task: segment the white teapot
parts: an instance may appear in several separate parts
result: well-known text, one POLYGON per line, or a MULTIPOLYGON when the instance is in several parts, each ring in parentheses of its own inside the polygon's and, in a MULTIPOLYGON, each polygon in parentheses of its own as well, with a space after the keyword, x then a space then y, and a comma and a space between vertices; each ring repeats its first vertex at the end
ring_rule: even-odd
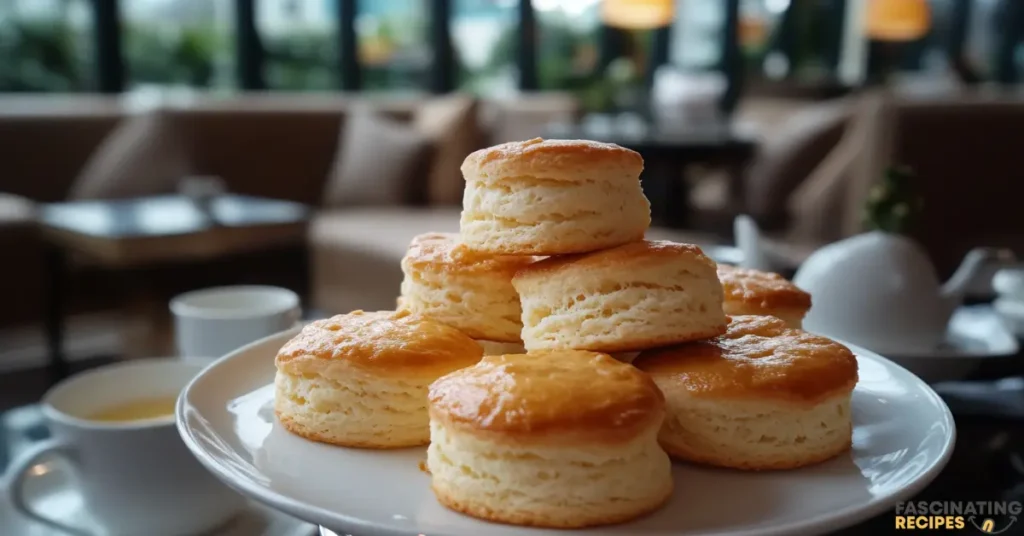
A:
POLYGON ((949 281, 941 285, 935 270, 926 253, 915 241, 902 235, 873 231, 833 243, 816 251, 801 265, 793 280, 796 285, 811 294, 814 304, 802 323, 805 330, 860 345, 885 355, 906 355, 926 353, 935 349, 943 342, 952 313, 961 303, 966 289, 986 261, 1013 257, 1009 252, 981 247, 970 251, 949 281))

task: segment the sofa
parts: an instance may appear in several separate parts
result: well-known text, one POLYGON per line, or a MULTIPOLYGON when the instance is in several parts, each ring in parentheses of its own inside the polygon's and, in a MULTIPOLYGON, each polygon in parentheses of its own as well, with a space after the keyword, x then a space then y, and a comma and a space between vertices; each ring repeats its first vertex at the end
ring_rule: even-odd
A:
MULTIPOLYGON (((200 96, 147 103, 134 102, 130 97, 0 97, 0 146, 6 170, 0 177, 0 244, 13 256, 0 283, 5 296, 21 306, 3 310, 0 326, 39 321, 44 281, 42 244, 36 232, 35 214, 40 203, 81 199, 118 198, 173 192, 182 176, 207 175, 219 177, 230 192, 299 201, 315 208, 306 249, 311 272, 308 283, 308 305, 320 314, 393 307, 401 278, 399 262, 412 236, 425 231, 457 231, 463 181, 457 167, 468 152, 487 145, 541 135, 547 122, 574 120, 579 112, 576 101, 566 94, 546 93, 483 101, 468 96, 363 98, 346 95, 273 95, 200 96), (393 193, 381 187, 401 164, 409 168, 393 193), (421 148, 427 139, 427 159, 415 158, 415 147, 421 148), (355 133, 351 129, 368 122, 376 124, 355 133)), ((232 274, 248 283, 278 283, 259 274, 273 263, 305 268, 307 260, 285 257, 275 253, 220 267, 221 279, 213 278, 205 265, 192 277, 177 267, 162 276, 170 289, 229 281, 232 274)), ((72 264, 73 311, 117 306, 120 282, 91 269, 87 258, 72 264)), ((711 240, 655 228, 653 237, 695 240, 711 240)), ((161 274, 145 273, 153 286, 161 274)))
MULTIPOLYGON (((764 210, 785 213, 786 225, 777 231, 776 237, 786 242, 807 244, 806 249, 865 231, 863 209, 873 186, 879 182, 888 166, 905 166, 914 170, 924 210, 908 232, 925 247, 943 280, 949 277, 969 250, 980 246, 1004 248, 1024 255, 1024 220, 1019 217, 1018 200, 1024 193, 1020 178, 1020 140, 1024 140, 1024 100, 1016 93, 982 89, 926 94, 917 94, 878 90, 866 92, 847 102, 840 137, 825 144, 832 146, 807 174, 788 184, 787 196, 775 198, 764 210)), ((758 187, 767 191, 775 188, 770 180, 785 183, 793 178, 777 175, 758 187)))
MULTIPOLYGON (((0 310, 0 326, 36 322, 40 319, 43 284, 43 246, 38 236, 35 218, 39 203, 84 199, 128 197, 173 192, 179 179, 187 175, 212 175, 221 179, 229 192, 299 201, 317 208, 309 246, 316 269, 312 303, 327 312, 349 307, 350 300, 336 301, 332 275, 336 266, 353 267, 348 257, 358 258, 359 248, 319 232, 327 224, 345 234, 339 218, 358 228, 396 213, 394 227, 402 230, 396 237, 373 231, 381 241, 405 241, 415 233, 435 226, 429 214, 447 214, 447 229, 456 218, 462 178, 452 175, 466 152, 490 144, 538 135, 548 121, 570 121, 579 113, 575 99, 562 93, 523 94, 507 99, 482 101, 465 95, 376 97, 368 98, 342 94, 307 95, 247 94, 230 96, 196 95, 145 102, 131 96, 0 96, 0 152, 5 170, 0 175, 0 246, 10 255, 0 282, 3 294, 19 306, 0 310), (337 174, 351 117, 375 117, 386 127, 375 158, 384 166, 397 158, 387 147, 400 124, 415 137, 429 160, 420 160, 401 184, 402 190, 416 190, 416 196, 400 192, 395 199, 374 199, 376 183, 362 189, 370 198, 342 187, 339 195, 354 194, 329 205, 324 198, 331 193, 325 183, 337 174), (447 162, 441 173, 434 169, 441 158, 447 162)), ((75 295, 97 293, 100 301, 117 282, 83 283, 90 272, 87 259, 74 264, 71 287, 75 295)), ((378 166, 361 172, 367 181, 383 180, 378 166)), ((73 302, 72 309, 111 305, 91 300, 73 302)), ((250 259, 237 272, 259 270, 250 259)), ((379 300, 366 300, 365 307, 380 306, 379 300)))

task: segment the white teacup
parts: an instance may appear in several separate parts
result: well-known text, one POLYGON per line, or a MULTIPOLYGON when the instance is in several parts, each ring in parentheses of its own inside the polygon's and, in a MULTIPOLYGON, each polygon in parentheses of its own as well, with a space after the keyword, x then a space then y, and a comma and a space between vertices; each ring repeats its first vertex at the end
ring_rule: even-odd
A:
POLYGON ((41 403, 53 438, 35 445, 15 460, 10 468, 10 492, 15 508, 28 517, 75 534, 91 534, 97 531, 105 536, 175 536, 204 533, 225 523, 246 504, 242 497, 219 482, 193 457, 177 433, 173 413, 143 420, 98 421, 96 415, 110 408, 145 400, 166 397, 175 398, 206 363, 169 359, 132 361, 110 365, 79 374, 65 380, 49 390, 41 403), (34 511, 25 499, 25 481, 35 466, 53 456, 64 457, 73 469, 89 514, 100 527, 69 527, 64 520, 48 518, 44 513, 34 511))
POLYGON ((273 334, 292 328, 301 317, 299 297, 290 290, 268 286, 226 286, 193 291, 175 297, 170 303, 170 308, 175 318, 175 333, 178 355, 188 358, 218 358, 240 347, 273 334))

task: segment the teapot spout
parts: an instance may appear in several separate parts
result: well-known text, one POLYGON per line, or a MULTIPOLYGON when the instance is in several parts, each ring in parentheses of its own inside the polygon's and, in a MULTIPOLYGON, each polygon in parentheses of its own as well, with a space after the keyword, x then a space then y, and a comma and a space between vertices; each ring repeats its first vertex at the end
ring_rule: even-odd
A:
POLYGON ((968 287, 972 283, 983 266, 990 262, 1013 262, 1016 258, 1010 250, 995 248, 975 248, 970 251, 949 280, 941 288, 942 297, 953 308, 961 302, 968 287))

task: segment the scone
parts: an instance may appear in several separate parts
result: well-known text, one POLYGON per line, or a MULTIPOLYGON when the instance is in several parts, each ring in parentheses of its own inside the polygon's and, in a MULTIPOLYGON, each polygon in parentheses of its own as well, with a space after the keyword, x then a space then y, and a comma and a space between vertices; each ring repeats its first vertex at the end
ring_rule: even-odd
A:
POLYGON ((521 342, 505 342, 482 340, 475 341, 482 347, 484 356, 510 354, 524 353, 525 349, 521 342))
POLYGON ((667 415, 660 436, 663 447, 673 456, 683 460, 748 470, 789 469, 821 462, 850 449, 852 435, 851 394, 858 379, 856 357, 844 346, 825 338, 787 327, 782 320, 768 316, 734 316, 726 334, 715 339, 644 352, 632 364, 650 374, 666 397, 667 415))
POLYGON ((476 363, 482 356, 480 345, 458 330, 407 312, 355 312, 313 322, 282 347, 276 358, 275 411, 280 422, 288 431, 311 440, 350 447, 391 448, 424 445, 429 441, 427 394, 430 383, 447 373, 476 363))
POLYGON ((462 241, 475 250, 494 254, 535 255, 567 254, 598 250, 641 239, 650 224, 650 205, 642 191, 639 178, 644 162, 638 153, 613 144, 576 140, 538 140, 508 143, 473 152, 464 160, 462 170, 466 183, 460 227, 462 241))
POLYGON ((722 310, 723 290, 716 274, 716 265, 697 246, 663 241, 641 241, 598 252, 549 258, 523 268, 512 280, 520 296, 523 310, 523 340, 527 350, 548 349, 577 349, 610 352, 627 352, 716 336, 726 331, 726 317, 722 310))
POLYGON ((532 526, 571 528, 615 523, 632 519, 654 510, 666 501, 672 492, 671 462, 656 440, 663 417, 663 397, 647 375, 602 353, 571 351, 484 357, 478 364, 442 377, 429 388, 431 443, 426 455, 433 491, 442 505, 472 516, 498 522, 532 526))
POLYGON ((804 317, 811 306, 811 296, 778 274, 720 264, 718 268, 718 275, 724 290, 724 310, 727 315, 767 315, 781 318, 790 328, 800 328, 804 317))
POLYGON ((520 302, 511 280, 516 271, 534 261, 534 256, 497 256, 477 253, 460 244, 456 234, 442 233, 427 233, 415 237, 401 262, 404 278, 401 285, 400 308, 425 315, 434 320, 456 328, 473 338, 499 342, 519 342, 522 327, 520 302))

